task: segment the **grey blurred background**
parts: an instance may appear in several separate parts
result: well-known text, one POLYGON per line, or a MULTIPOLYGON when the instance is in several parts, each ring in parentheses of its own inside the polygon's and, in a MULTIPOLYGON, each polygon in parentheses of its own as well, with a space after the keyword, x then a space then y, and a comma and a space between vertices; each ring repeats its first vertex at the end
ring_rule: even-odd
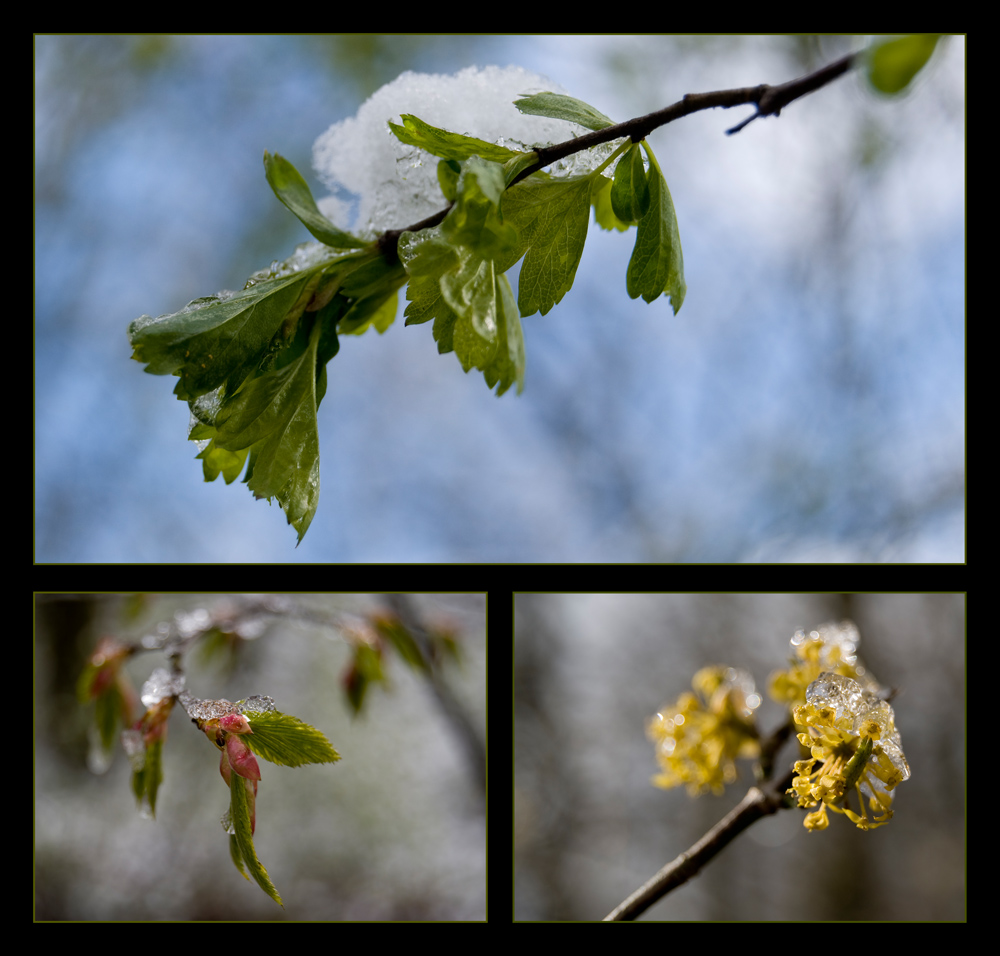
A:
POLYGON ((861 46, 864 37, 768 36, 35 36, 35 558, 40 562, 564 561, 963 561, 964 549, 965 40, 950 37, 908 96, 884 101, 850 75, 729 138, 723 134, 752 110, 704 111, 658 130, 649 137, 673 194, 683 248, 689 294, 676 318, 665 297, 650 305, 626 297, 625 274, 635 235, 606 234, 593 224, 574 288, 550 314, 526 318, 526 391, 497 398, 451 354, 440 356, 427 325, 343 340, 320 414, 322 493, 318 514, 300 548, 278 507, 254 501, 243 484, 206 483, 187 434, 188 408, 172 396, 173 378, 146 375, 130 357, 125 328, 134 317, 175 311, 193 298, 233 287, 310 236, 268 189, 261 164, 264 149, 288 156, 320 195, 310 156, 314 139, 405 69, 449 74, 470 65, 518 65, 545 75, 617 120, 645 114, 690 93, 790 80, 861 46))
MULTIPOLYGON (((899 689, 892 705, 912 777, 897 788, 892 821, 865 833, 834 813, 827 831, 808 833, 802 824, 804 810, 788 809, 753 824, 695 877, 646 911, 641 920, 964 920, 966 913, 965 846, 965 598, 959 594, 591 594, 517 595, 516 599, 515 680, 515 918, 521 920, 598 920, 693 843, 740 801, 753 781, 750 762, 738 762, 742 778, 720 797, 690 798, 684 789, 661 790, 649 783, 658 768, 644 731, 645 719, 689 689, 694 671, 707 664, 722 663, 751 670, 765 699, 757 714, 758 727, 766 734, 783 722, 782 709, 765 695, 768 675, 786 664, 794 629, 851 617, 861 629, 860 656, 881 684, 899 689)), ((777 767, 790 768, 798 747, 793 739, 779 753, 777 767)))
MULTIPOLYGON (((187 687, 195 697, 236 700, 255 694, 273 696, 277 708, 321 729, 342 757, 336 764, 286 768, 263 761, 256 805, 255 851, 284 901, 284 910, 235 870, 220 820, 230 801, 218 767, 218 755, 177 706, 171 716, 155 821, 141 818, 131 791, 129 765, 120 747, 110 771, 99 777, 87 770, 87 729, 94 707, 77 704, 74 684, 88 656, 103 633, 136 641, 174 614, 241 600, 241 595, 148 595, 138 618, 127 617, 128 596, 38 596, 36 606, 34 792, 34 899, 36 920, 218 920, 481 920, 485 918, 485 803, 462 741, 442 714, 428 684, 389 652, 389 688, 371 687, 361 716, 352 719, 339 680, 350 656, 340 630, 284 617, 261 619, 260 637, 244 643, 232 669, 201 663, 197 648, 185 657, 187 687)), ((426 620, 448 620, 459 628, 463 664, 444 668, 444 678, 485 741, 485 608, 483 595, 412 595, 415 606, 426 620)), ((288 595, 297 606, 323 614, 387 609, 384 595, 288 595)), ((137 691, 154 668, 167 665, 162 652, 136 654, 126 665, 137 691)))

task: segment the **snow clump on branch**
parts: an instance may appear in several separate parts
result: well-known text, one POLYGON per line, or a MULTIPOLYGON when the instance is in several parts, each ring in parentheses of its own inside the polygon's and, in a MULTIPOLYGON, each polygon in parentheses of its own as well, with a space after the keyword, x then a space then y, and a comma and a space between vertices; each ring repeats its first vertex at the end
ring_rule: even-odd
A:
POLYGON ((375 92, 360 108, 355 116, 332 125, 314 144, 313 165, 321 180, 335 193, 353 193, 361 199, 355 222, 347 222, 350 206, 335 195, 320 200, 319 207, 337 225, 368 238, 388 229, 402 229, 439 211, 446 205, 437 178, 437 158, 399 141, 390 131, 387 122, 401 123, 400 115, 407 112, 434 126, 519 150, 559 142, 587 132, 583 127, 560 120, 520 113, 512 103, 521 96, 544 91, 566 94, 566 90, 542 76, 517 67, 469 67, 453 75, 424 74, 407 71, 375 92))

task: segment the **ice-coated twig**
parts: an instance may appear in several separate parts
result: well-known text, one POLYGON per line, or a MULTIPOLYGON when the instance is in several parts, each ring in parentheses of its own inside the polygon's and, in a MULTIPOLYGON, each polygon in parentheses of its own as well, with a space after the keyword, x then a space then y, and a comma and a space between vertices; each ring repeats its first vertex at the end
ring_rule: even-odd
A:
POLYGON ((178 700, 188 715, 192 719, 207 720, 219 718, 228 714, 239 713, 270 712, 276 709, 275 703, 271 697, 255 695, 235 702, 224 699, 199 699, 184 691, 178 695, 178 700))

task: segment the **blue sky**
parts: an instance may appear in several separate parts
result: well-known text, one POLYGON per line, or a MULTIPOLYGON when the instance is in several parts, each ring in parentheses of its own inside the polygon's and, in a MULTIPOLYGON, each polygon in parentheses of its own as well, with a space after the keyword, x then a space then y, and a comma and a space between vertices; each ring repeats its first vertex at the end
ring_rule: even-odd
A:
POLYGON ((452 355, 438 355, 427 325, 343 340, 320 413, 322 501, 301 547, 277 506, 255 501, 242 484, 204 483, 187 434, 188 408, 172 396, 173 378, 146 375, 130 356, 125 330, 131 318, 174 311, 190 299, 240 285, 251 272, 288 253, 309 235, 274 197, 263 178, 262 151, 282 152, 303 172, 318 197, 325 191, 310 167, 313 140, 404 69, 450 74, 468 65, 517 65, 541 73, 617 120, 652 111, 693 92, 784 81, 840 56, 854 41, 830 37, 815 45, 791 38, 541 37, 258 37, 37 37, 35 53, 35 558, 39 562, 964 561, 964 39, 952 37, 912 92, 899 100, 879 100, 851 75, 728 138, 723 133, 748 111, 705 111, 660 129, 650 137, 677 209, 689 293, 676 318, 664 297, 651 305, 627 299, 624 281, 633 235, 605 234, 593 224, 574 288, 548 315, 525 317, 526 392, 497 398, 452 355))

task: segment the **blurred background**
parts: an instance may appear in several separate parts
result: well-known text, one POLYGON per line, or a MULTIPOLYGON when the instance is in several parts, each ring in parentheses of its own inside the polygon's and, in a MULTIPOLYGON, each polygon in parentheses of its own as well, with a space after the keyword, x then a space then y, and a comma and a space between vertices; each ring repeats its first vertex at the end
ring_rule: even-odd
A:
POLYGON ((249 273, 287 256, 309 233, 273 196, 261 168, 265 148, 288 157, 322 195, 310 162, 314 139, 404 70, 451 73, 469 65, 516 65, 537 71, 617 120, 644 114, 694 92, 785 81, 824 65, 865 42, 858 37, 448 36, 35 36, 35 560, 40 562, 529 561, 964 561, 965 41, 949 37, 907 96, 880 100, 851 74, 730 138, 723 133, 753 110, 704 111, 660 129, 649 138, 672 191, 683 247, 689 294, 676 318, 664 296, 652 304, 627 299, 624 278, 635 234, 606 234, 593 224, 574 288, 551 313, 525 319, 526 392, 496 399, 478 373, 464 375, 454 354, 438 355, 429 327, 395 325, 385 334, 346 339, 329 369, 329 390, 320 412, 322 495, 318 513, 300 548, 279 507, 254 501, 243 484, 206 483, 187 434, 189 409, 172 395, 173 377, 149 376, 130 357, 125 328, 134 317, 174 312, 192 298, 242 286, 249 273))
MULTIPOLYGON (((155 821, 141 817, 130 787, 130 766, 120 746, 109 770, 101 776, 88 771, 88 730, 95 707, 76 702, 76 681, 101 636, 108 634, 132 643, 196 612, 238 607, 263 595, 168 594, 135 595, 40 595, 36 596, 34 796, 34 916, 40 920, 485 920, 485 804, 480 776, 453 721, 446 719, 428 682, 390 650, 386 655, 389 686, 372 685, 360 716, 353 717, 339 681, 352 656, 341 628, 322 623, 390 609, 385 595, 288 595, 295 612, 249 618, 235 660, 202 660, 203 641, 184 656, 187 687, 193 697, 236 700, 256 694, 273 697, 278 709, 320 729, 342 757, 339 763, 288 768, 262 761, 256 808, 255 851, 284 902, 284 910, 235 870, 220 819, 229 806, 229 793, 219 773, 219 755, 177 705, 171 715, 155 821)), ((449 623, 456 628, 463 660, 442 668, 442 677, 481 741, 485 741, 485 596, 435 594, 409 597, 416 614, 425 622, 449 623)), ((163 652, 136 653, 125 666, 138 693, 154 668, 168 666, 163 652)))
MULTIPOLYGON (((964 920, 966 913, 965 849, 965 596, 942 594, 520 595, 515 598, 515 920, 600 920, 736 806, 753 783, 751 761, 737 761, 742 777, 719 797, 690 798, 684 788, 665 790, 650 785, 658 766, 645 731, 646 719, 690 689, 692 676, 702 666, 719 663, 750 670, 765 701, 757 711, 757 726, 767 735, 784 721, 783 709, 766 696, 767 676, 786 665, 793 631, 850 617, 860 629, 859 656, 882 685, 898 689, 892 705, 911 775, 895 792, 894 818, 886 825, 864 833, 835 813, 826 831, 810 833, 803 828, 804 811, 790 808, 752 824, 692 879, 647 910, 640 920, 964 920)), ((776 767, 790 769, 799 745, 792 738, 778 754, 776 767)))

